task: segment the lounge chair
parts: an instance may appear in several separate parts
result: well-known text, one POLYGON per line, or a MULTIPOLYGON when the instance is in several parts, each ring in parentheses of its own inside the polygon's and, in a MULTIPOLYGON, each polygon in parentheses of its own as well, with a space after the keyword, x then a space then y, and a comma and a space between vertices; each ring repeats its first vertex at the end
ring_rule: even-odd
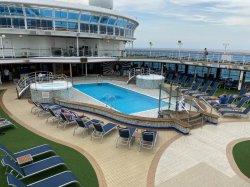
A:
POLYGON ((184 75, 183 76, 180 80, 179 78, 178 85, 184 85, 186 82, 188 78, 188 76, 184 75))
POLYGON ((214 96, 214 95, 216 92, 220 84, 219 82, 215 82, 208 92, 209 93, 204 93, 198 94, 197 93, 196 98, 201 98, 202 96, 203 99, 208 100, 213 96, 214 96))
POLYGON ((185 83, 180 85, 183 86, 185 88, 191 88, 193 84, 194 80, 194 77, 189 77, 189 80, 185 83))
POLYGON ((9 157, 16 162, 16 159, 19 157, 30 154, 33 157, 39 156, 47 153, 54 153, 54 150, 47 144, 45 144, 34 147, 24 150, 23 150, 19 152, 13 153, 7 149, 4 145, 0 144, 0 150, 1 150, 9 157))
POLYGON ((26 185, 11 174, 10 173, 6 173, 7 177, 7 182, 9 186, 20 187, 53 187, 60 187, 67 186, 73 183, 79 183, 76 179, 74 175, 71 171, 65 171, 63 172, 62 172, 44 179, 33 183, 28 185, 26 185))
POLYGON ((226 102, 226 104, 221 104, 215 101, 210 102, 209 104, 218 110, 219 110, 220 107, 227 106, 231 106, 229 105, 234 104, 232 103, 236 100, 236 96, 234 95, 230 95, 226 102))
POLYGON ((48 123, 50 119, 53 123, 54 122, 60 120, 60 117, 61 109, 57 110, 53 110, 50 108, 48 108, 48 110, 51 115, 51 116, 48 117, 46 121, 48 123))
POLYGON ((239 111, 244 104, 249 101, 250 101, 250 96, 246 97, 243 97, 236 106, 231 106, 233 105, 229 106, 220 106, 219 108, 215 108, 219 111, 230 110, 238 110, 239 111))
POLYGON ((112 123, 108 123, 104 125, 101 123, 93 123, 94 129, 94 130, 91 135, 91 141, 94 138, 100 138, 101 140, 101 144, 103 140, 103 138, 104 136, 109 133, 113 130, 117 128, 117 125, 116 125, 112 123))
POLYGON ((31 108, 31 113, 34 113, 35 114, 41 110, 40 104, 37 102, 35 102, 33 101, 34 106, 31 108))
POLYGON ((49 107, 51 110, 59 110, 63 108, 63 107, 58 105, 52 104, 44 104, 42 103, 39 105, 41 109, 38 113, 38 117, 39 116, 42 114, 50 114, 49 109, 48 111, 49 107))
POLYGON ((202 94, 206 93, 206 92, 210 86, 212 82, 213 81, 207 81, 203 86, 200 91, 197 90, 189 93, 189 95, 194 96, 192 95, 202 94))
POLYGON ((248 88, 246 88, 242 87, 239 93, 240 94, 234 94, 238 97, 242 97, 246 95, 245 94, 248 92, 248 88))
POLYGON ((158 132, 156 131, 151 131, 147 130, 142 132, 142 137, 140 138, 139 145, 139 150, 140 152, 141 148, 152 149, 154 148, 157 140, 158 134, 158 132))
POLYGON ((67 125, 71 124, 76 122, 76 117, 70 118, 72 117, 68 117, 63 113, 61 111, 60 115, 60 119, 58 123, 57 127, 63 126, 63 128, 66 128, 67 125))
POLYGON ((15 125, 11 122, 3 118, 1 118, 0 121, 0 129, 2 129, 8 127, 15 127, 15 125))
POLYGON ((73 135, 75 135, 75 133, 78 128, 82 128, 83 129, 82 133, 83 135, 86 129, 88 131, 88 135, 89 133, 90 128, 93 124, 93 121, 87 118, 78 118, 77 120, 76 118, 77 125, 73 132, 73 135))
POLYGON ((3 166, 7 166, 11 171, 11 174, 14 170, 20 178, 24 178, 29 177, 33 175, 37 174, 50 169, 63 165, 65 165, 64 161, 58 156, 54 156, 47 158, 21 167, 16 163, 12 161, 7 157, 3 157, 2 161, 1 162, 3 166))
POLYGON ((136 128, 119 128, 119 135, 116 142, 116 147, 118 147, 118 144, 127 145, 129 145, 129 149, 131 144, 131 143, 134 137, 134 133, 136 132, 136 128))
POLYGON ((237 116, 242 117, 243 116, 247 116, 250 110, 250 104, 247 108, 242 111, 237 111, 233 110, 229 111, 222 111, 221 114, 223 116, 229 116, 227 115, 233 116, 237 116))
POLYGON ((184 93, 187 94, 194 92, 194 91, 198 90, 198 89, 202 83, 203 82, 201 79, 197 81, 191 88, 192 89, 186 90, 184 90, 184 93))

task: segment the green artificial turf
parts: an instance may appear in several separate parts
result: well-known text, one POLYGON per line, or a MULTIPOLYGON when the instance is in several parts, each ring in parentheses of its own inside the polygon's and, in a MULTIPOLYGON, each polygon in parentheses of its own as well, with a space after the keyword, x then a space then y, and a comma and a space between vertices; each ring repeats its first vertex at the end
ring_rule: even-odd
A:
POLYGON ((239 143, 235 145, 233 149, 233 153, 234 159, 238 167, 244 175, 250 178, 250 140, 246 141, 244 141, 239 143))
MULTIPOLYGON (((39 145, 44 144, 48 144, 55 150, 56 154, 62 157, 66 164, 68 168, 62 167, 56 168, 48 172, 45 172, 41 174, 24 181, 28 183, 48 176, 66 169, 71 170, 75 175, 78 180, 82 186, 91 187, 98 187, 98 182, 96 174, 93 168, 90 163, 83 155, 71 148, 51 141, 41 137, 35 134, 21 126, 15 122, 3 111, 0 106, 0 116, 8 119, 15 124, 17 128, 6 128, 0 131, 4 133, 3 135, 0 135, 0 143, 7 147, 7 148, 13 152, 17 152, 26 149, 39 145)), ((8 187, 6 180, 5 172, 5 168, 0 164, 0 187, 8 187)), ((3 156, 4 153, 0 151, 0 156, 3 156)), ((0 93, 1 95, 1 90, 0 93)))

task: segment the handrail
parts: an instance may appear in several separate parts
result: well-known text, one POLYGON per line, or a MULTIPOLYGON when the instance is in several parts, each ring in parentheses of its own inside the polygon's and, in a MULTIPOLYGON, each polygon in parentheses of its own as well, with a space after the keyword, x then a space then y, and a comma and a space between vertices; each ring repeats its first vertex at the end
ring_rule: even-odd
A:
POLYGON ((197 101, 193 98, 192 100, 199 108, 200 109, 203 111, 205 110, 199 105, 197 101))
POLYGON ((66 80, 68 85, 68 81, 70 81, 67 76, 63 74, 59 75, 53 74, 52 72, 42 71, 36 71, 38 72, 33 72, 26 75, 26 76, 19 80, 17 84, 16 83, 16 87, 18 98, 20 98, 26 89, 29 88, 30 84, 40 82, 48 82, 56 80, 66 80))

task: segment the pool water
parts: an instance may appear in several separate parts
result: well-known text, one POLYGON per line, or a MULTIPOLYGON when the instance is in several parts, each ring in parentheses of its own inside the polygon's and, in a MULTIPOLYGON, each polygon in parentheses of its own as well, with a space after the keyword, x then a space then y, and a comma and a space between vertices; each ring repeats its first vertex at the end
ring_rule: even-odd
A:
MULTIPOLYGON (((149 96, 141 94, 137 92, 126 89, 109 83, 105 83, 97 84, 99 83, 95 83, 91 84, 84 84, 74 85, 73 87, 83 93, 88 95, 101 102, 121 112, 126 114, 130 114, 144 111, 158 108, 159 102, 159 100, 149 96)), ((167 102, 163 102, 162 101, 161 106, 167 106, 167 102)))

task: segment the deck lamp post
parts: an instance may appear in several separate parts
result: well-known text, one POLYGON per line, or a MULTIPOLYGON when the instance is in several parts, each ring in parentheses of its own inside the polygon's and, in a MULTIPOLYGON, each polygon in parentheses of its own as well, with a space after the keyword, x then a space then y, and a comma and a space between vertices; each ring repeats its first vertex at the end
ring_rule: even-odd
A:
POLYGON ((0 36, 0 40, 2 52, 2 57, 5 58, 4 53, 3 39, 6 37, 4 34, 0 36))
POLYGON ((151 56, 151 51, 153 44, 150 40, 149 44, 150 46, 150 58, 151 56))
POLYGON ((223 59, 223 63, 224 62, 226 57, 227 49, 229 45, 229 43, 228 42, 224 42, 223 44, 224 48, 224 55, 225 55, 223 59))
POLYGON ((227 43, 226 41, 224 44, 223 42, 224 50, 224 54, 228 53, 227 52, 227 49, 229 45, 228 41, 227 43))
POLYGON ((181 48, 183 44, 181 40, 178 40, 178 44, 177 42, 178 46, 178 56, 179 60, 181 58, 180 51, 181 53, 181 48))

